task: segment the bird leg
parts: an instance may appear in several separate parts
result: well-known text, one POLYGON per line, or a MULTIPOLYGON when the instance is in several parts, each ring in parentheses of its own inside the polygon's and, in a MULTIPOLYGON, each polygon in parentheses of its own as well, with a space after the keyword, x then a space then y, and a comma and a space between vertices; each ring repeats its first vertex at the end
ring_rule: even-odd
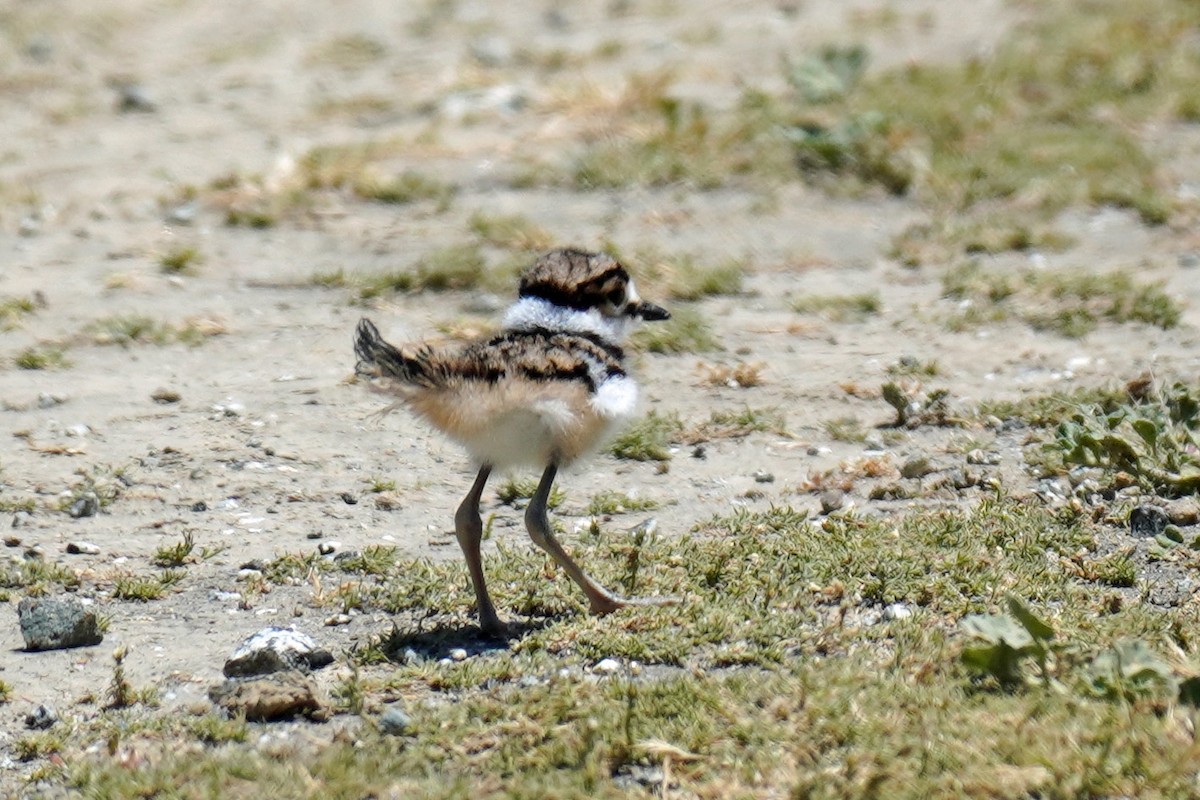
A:
POLYGON ((470 490, 458 508, 455 517, 456 536, 465 556, 471 580, 476 596, 481 628, 486 635, 503 636, 507 629, 498 616, 487 590, 483 571, 480 550, 483 528, 479 510, 480 497, 491 471, 491 465, 483 465, 480 470, 470 490))
POLYGON ((597 614, 606 614, 629 605, 642 603, 616 595, 590 578, 566 552, 553 535, 547 515, 547 503, 557 470, 556 464, 550 464, 546 469, 537 488, 526 509, 525 518, 526 525, 533 542, 548 553, 567 573, 570 578, 583 590, 589 602, 591 611, 597 614))

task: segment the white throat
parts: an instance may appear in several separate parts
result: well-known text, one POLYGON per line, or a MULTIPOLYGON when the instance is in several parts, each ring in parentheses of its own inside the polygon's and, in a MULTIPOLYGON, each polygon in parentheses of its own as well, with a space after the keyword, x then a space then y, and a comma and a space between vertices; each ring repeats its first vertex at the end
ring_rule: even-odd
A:
POLYGON ((526 297, 520 299, 507 311, 502 326, 507 330, 530 330, 539 328, 596 335, 610 342, 619 343, 625 339, 634 322, 630 317, 609 317, 602 314, 596 308, 583 311, 560 306, 542 298, 526 297))

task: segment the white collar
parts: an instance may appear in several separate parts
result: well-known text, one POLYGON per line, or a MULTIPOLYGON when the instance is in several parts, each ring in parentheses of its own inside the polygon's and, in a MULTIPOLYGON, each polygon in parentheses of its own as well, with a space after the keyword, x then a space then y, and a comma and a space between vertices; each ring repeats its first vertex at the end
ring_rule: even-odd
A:
POLYGON ((562 331, 595 335, 609 342, 619 343, 624 340, 633 321, 630 317, 606 317, 595 308, 584 311, 563 307, 539 297, 526 297, 520 299, 507 310, 503 322, 503 327, 508 330, 529 330, 541 328, 556 331, 562 331))

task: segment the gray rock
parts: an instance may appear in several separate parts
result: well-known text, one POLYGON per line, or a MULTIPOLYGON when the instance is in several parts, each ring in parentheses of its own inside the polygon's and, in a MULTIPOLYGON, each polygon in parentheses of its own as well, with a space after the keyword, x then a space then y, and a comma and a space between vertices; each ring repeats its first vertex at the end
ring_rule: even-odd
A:
POLYGON ((97 496, 91 492, 87 492, 72 502, 67 510, 69 515, 73 518, 82 518, 95 516, 99 510, 99 501, 97 496))
POLYGON ((449 652, 449 656, 452 661, 459 662, 465 661, 467 659, 468 655, 467 651, 463 648, 454 648, 449 652))
POLYGON ((124 113, 133 112, 153 112, 157 110, 157 104, 143 87, 135 83, 122 83, 114 87, 118 95, 116 106, 117 110, 124 113))
POLYGON ((68 554, 81 555, 96 555, 100 554, 101 550, 99 546, 93 543, 85 541, 73 541, 66 544, 66 551, 68 554))
POLYGON ((822 513, 827 515, 842 508, 845 502, 845 495, 843 491, 836 489, 831 489, 821 493, 819 500, 822 513))
POLYGON ((775 475, 769 472, 760 470, 753 473, 753 479, 758 483, 771 483, 775 481, 775 475))
POLYGON ((50 728, 59 721, 59 716, 55 709, 50 705, 40 704, 24 717, 24 723, 26 727, 33 730, 45 730, 50 728))
POLYGON ((935 468, 927 457, 923 456, 915 456, 906 460, 900 468, 901 476, 910 479, 921 478, 935 471, 935 468))
POLYGON ((412 719, 397 705, 392 705, 379 717, 379 728, 385 734, 394 736, 403 735, 409 732, 412 726, 412 719))
POLYGON ((1144 538, 1153 538, 1163 533, 1169 521, 1167 513, 1159 507, 1147 504, 1142 504, 1133 509, 1129 516, 1129 523, 1131 532, 1135 537, 1144 538))
POLYGON ((24 598, 18 605, 18 613, 21 631, 28 651, 39 651, 61 649, 99 644, 103 638, 96 612, 86 608, 77 598, 24 598))
POLYGON ((303 672, 321 668, 333 662, 333 656, 328 651, 318 647, 315 641, 305 634, 290 628, 268 627, 247 638, 225 663, 223 673, 230 678, 262 675, 292 670, 303 672))
POLYGON ((885 621, 894 621, 907 619, 911 617, 913 613, 910 607, 903 603, 893 603, 886 607, 882 613, 882 619, 885 621))

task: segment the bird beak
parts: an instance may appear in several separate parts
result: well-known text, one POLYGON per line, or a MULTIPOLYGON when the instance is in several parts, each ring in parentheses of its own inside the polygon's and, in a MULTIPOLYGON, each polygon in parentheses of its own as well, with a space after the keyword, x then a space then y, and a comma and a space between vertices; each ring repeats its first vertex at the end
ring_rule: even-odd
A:
POLYGON ((628 310, 631 316, 639 317, 646 321, 658 321, 670 319, 671 315, 666 309, 656 304, 644 301, 640 301, 628 310))

